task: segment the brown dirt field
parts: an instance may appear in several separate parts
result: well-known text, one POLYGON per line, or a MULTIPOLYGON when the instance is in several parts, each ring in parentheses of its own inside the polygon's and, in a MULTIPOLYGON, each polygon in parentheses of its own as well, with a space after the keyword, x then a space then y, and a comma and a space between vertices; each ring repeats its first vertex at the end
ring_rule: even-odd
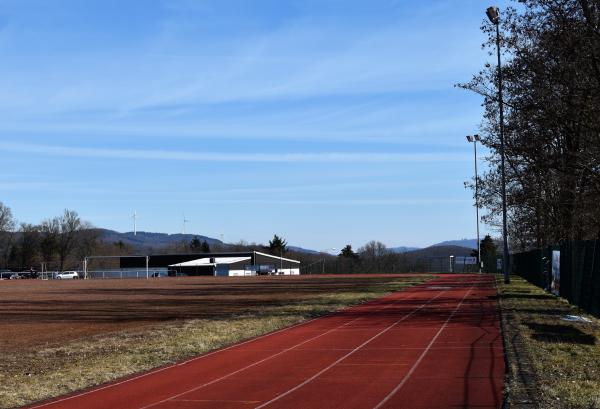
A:
POLYGON ((0 280, 0 344, 4 350, 10 351, 35 349, 42 346, 55 345, 94 335, 101 335, 163 322, 191 319, 220 319, 268 307, 299 303, 323 293, 357 290, 366 286, 393 280, 399 276, 314 276, 216 278, 208 277, 108 280, 0 280))

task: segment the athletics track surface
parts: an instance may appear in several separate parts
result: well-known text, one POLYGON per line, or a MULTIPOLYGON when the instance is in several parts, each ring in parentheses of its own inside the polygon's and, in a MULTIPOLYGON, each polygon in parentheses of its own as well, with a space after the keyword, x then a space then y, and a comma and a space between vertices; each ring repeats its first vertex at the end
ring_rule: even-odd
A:
POLYGON ((503 349, 493 277, 476 275, 445 275, 428 282, 340 312, 285 329, 171 366, 33 407, 46 409, 69 408, 152 408, 159 409, 224 408, 411 408, 499 408, 502 404, 504 370, 503 349))

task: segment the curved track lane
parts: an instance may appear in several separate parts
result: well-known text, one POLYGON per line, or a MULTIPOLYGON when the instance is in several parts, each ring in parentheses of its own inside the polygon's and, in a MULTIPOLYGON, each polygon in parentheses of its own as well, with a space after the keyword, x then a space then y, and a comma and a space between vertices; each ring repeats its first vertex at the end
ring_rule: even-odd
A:
POLYGON ((392 408, 500 408, 502 403, 504 367, 500 320, 493 277, 477 275, 447 275, 421 285, 318 319, 313 320, 183 362, 135 377, 32 407, 53 409, 80 408, 152 408, 161 409, 182 408, 392 408))

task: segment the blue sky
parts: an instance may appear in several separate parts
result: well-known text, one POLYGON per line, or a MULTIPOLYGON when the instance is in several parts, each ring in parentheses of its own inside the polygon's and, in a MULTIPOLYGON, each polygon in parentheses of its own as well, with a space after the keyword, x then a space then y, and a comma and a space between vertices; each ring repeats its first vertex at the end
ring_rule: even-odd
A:
POLYGON ((480 46, 484 39, 479 30, 487 4, 472 0, 433 1, 273 0, 56 1, 0 0, 0 153, 3 166, 0 175, 0 200, 10 207, 19 221, 35 223, 71 208, 96 226, 123 231, 132 231, 132 213, 137 210, 139 230, 181 233, 183 213, 189 221, 186 231, 234 241, 267 242, 275 232, 293 244, 315 249, 338 248, 349 243, 357 247, 374 238, 390 246, 424 246, 442 240, 476 236, 472 193, 462 186, 473 174, 472 149, 463 136, 477 130, 482 114, 481 98, 453 87, 455 83, 468 80, 489 58, 480 46))

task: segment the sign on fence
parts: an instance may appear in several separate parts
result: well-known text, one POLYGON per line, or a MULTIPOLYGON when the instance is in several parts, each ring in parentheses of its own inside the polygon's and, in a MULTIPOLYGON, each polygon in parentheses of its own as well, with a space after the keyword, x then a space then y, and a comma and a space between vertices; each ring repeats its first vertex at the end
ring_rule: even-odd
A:
POLYGON ((477 264, 477 258, 475 257, 470 257, 458 256, 456 257, 455 258, 455 264, 464 265, 473 265, 477 264))
POLYGON ((560 296, 560 251, 554 250, 552 252, 552 275, 551 292, 555 295, 560 296))

